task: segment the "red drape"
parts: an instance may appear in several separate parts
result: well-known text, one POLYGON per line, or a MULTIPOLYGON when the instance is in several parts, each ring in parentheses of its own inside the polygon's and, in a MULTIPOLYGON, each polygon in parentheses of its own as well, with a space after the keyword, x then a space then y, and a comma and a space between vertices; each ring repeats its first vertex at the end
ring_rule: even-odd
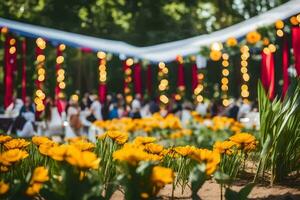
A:
POLYGON ((5 108, 9 106, 12 102, 13 98, 13 79, 14 71, 16 68, 16 63, 17 65, 16 58, 17 60, 16 41, 11 36, 7 36, 6 39, 5 43, 4 58, 4 65, 5 63, 4 72, 4 106, 5 108), (16 42, 14 44, 10 41, 13 40, 16 42))
POLYGON ((133 77, 134 85, 135 93, 138 94, 142 94, 142 86, 141 73, 142 71, 140 63, 136 63, 134 67, 133 77))
POLYGON ((284 38, 283 43, 283 47, 282 64, 283 80, 282 97, 284 97, 288 89, 289 85, 288 66, 289 68, 289 50, 287 38, 284 38))
POLYGON ((179 87, 183 87, 181 86, 185 87, 184 78, 184 66, 182 62, 178 62, 178 73, 177 86, 179 87))
POLYGON ((192 90, 194 91, 198 84, 198 79, 197 74, 198 74, 197 70, 197 66, 195 62, 192 66, 192 90))
POLYGON ((107 88, 106 84, 104 84, 100 83, 98 89, 99 99, 101 103, 104 103, 106 99, 107 89, 107 88))
POLYGON ((292 45, 294 53, 295 61, 295 66, 297 73, 298 76, 300 76, 300 27, 292 27, 292 45))
POLYGON ((21 84, 22 92, 22 98, 23 102, 25 102, 26 94, 26 40, 25 38, 22 42, 22 80, 21 84))
POLYGON ((147 68, 147 81, 146 79, 147 83, 146 81, 147 85, 147 91, 149 96, 152 96, 152 83, 153 85, 152 80, 152 68, 150 64, 149 64, 147 68))
POLYGON ((272 100, 274 98, 275 92, 275 80, 274 61, 274 57, 273 53, 268 53, 262 52, 262 56, 261 71, 261 77, 262 83, 264 87, 268 93, 269 97, 272 100))
MULTIPOLYGON (((124 74, 127 68, 128 70, 129 66, 127 66, 126 61, 127 60, 124 60, 123 63, 123 70, 124 74)), ((123 92, 125 89, 126 88, 128 87, 128 83, 125 81, 125 77, 124 79, 123 92)))

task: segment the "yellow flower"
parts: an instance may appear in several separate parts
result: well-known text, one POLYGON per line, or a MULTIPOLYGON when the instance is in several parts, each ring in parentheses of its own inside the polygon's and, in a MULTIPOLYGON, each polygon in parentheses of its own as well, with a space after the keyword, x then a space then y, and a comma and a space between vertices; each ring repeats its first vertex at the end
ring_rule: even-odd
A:
POLYGON ((63 161, 67 152, 68 148, 68 146, 66 145, 59 145, 61 146, 56 146, 50 147, 47 153, 47 155, 51 157, 53 159, 57 161, 63 161))
POLYGON ((40 191, 41 187, 42 189, 42 184, 40 183, 34 183, 28 187, 25 193, 29 196, 33 196, 37 195, 40 191))
POLYGON ((87 151, 84 151, 82 152, 75 147, 71 147, 71 145, 68 149, 65 160, 70 164, 83 170, 88 169, 98 169, 99 167, 100 158, 97 158, 97 156, 95 153, 87 151))
POLYGON ((221 154, 226 153, 224 154, 231 155, 233 150, 232 151, 232 146, 233 148, 236 144, 234 142, 230 141, 226 141, 222 142, 218 141, 214 144, 214 151, 215 151, 221 154))
POLYGON ((31 178, 31 184, 36 183, 43 183, 49 180, 48 171, 49 170, 42 166, 38 167, 37 166, 34 170, 33 174, 31 178))
POLYGON ((253 32, 249 32, 246 36, 246 39, 248 43, 253 44, 254 44, 261 40, 261 36, 260 33, 259 33, 256 31, 251 31, 253 32))
POLYGON ((217 168, 219 163, 220 163, 220 155, 218 152, 209 150, 207 149, 197 149, 192 153, 191 158, 199 162, 200 163, 205 163, 206 167, 206 173, 207 175, 211 175, 216 169, 217 168))
POLYGON ((182 156, 187 156, 192 154, 196 148, 194 146, 190 146, 189 145, 185 146, 181 146, 177 147, 174 148, 175 152, 176 152, 182 156))
POLYGON ((268 46, 270 43, 269 39, 265 37, 263 39, 263 44, 264 46, 268 46))
POLYGON ((8 149, 19 149, 27 147, 30 143, 31 142, 27 142, 25 139, 21 139, 17 138, 19 139, 14 139, 7 141, 9 142, 4 143, 5 148, 8 149))
POLYGON ((38 146, 41 146, 39 145, 43 144, 47 143, 52 142, 48 137, 42 136, 35 136, 33 137, 32 138, 32 143, 38 146))
POLYGON ((141 145, 146 145, 144 144, 152 143, 156 141, 156 138, 154 137, 145 137, 139 136, 135 138, 133 142, 134 144, 141 145))
POLYGON ((238 42, 236 39, 237 38, 232 37, 230 38, 228 38, 226 42, 227 46, 230 47, 236 46, 238 42))
POLYGON ((229 138, 230 140, 231 141, 235 143, 239 149, 241 149, 245 151, 250 151, 255 149, 258 142, 257 142, 255 137, 253 135, 246 133, 237 133, 229 138))
POLYGON ((48 153, 51 148, 58 145, 58 144, 50 140, 47 142, 43 143, 39 145, 39 152, 43 155, 49 156, 48 155, 48 153))
POLYGON ((222 52, 221 51, 213 50, 210 52, 210 56, 211 60, 215 61, 219 61, 222 56, 222 52))
POLYGON ((291 24, 295 26, 298 25, 299 22, 298 21, 296 16, 292 16, 290 19, 291 24))
POLYGON ((0 135, 0 144, 4 143, 12 139, 13 138, 7 135, 0 135))
POLYGON ((14 163, 21 160, 26 158, 28 155, 29 154, 25 151, 18 149, 10 149, 12 150, 4 151, 0 156, 0 163, 5 166, 9 166, 14 163))
POLYGON ((77 140, 79 141, 71 142, 71 144, 77 148, 82 151, 90 151, 94 149, 95 147, 96 146, 92 143, 82 140, 77 140))
POLYGON ((113 157, 114 159, 122 162, 126 162, 130 164, 135 166, 136 165, 141 161, 147 160, 151 159, 148 153, 145 152, 143 148, 138 146, 134 144, 125 144, 122 148, 118 150, 113 153, 113 157))
POLYGON ((164 185, 172 183, 174 178, 174 174, 172 170, 172 169, 159 166, 155 166, 154 168, 153 166, 151 177, 151 181, 159 187, 163 187, 164 185))
POLYGON ((284 22, 281 20, 277 20, 275 23, 275 25, 276 29, 280 29, 284 28, 284 22))
POLYGON ((149 143, 145 145, 145 151, 149 152, 147 153, 157 154, 161 153, 163 150, 163 146, 158 144, 153 143, 149 143))
POLYGON ((107 134, 106 135, 111 138, 111 139, 115 141, 119 144, 124 144, 128 139, 128 134, 124 132, 118 131, 109 131, 105 133, 107 134))
POLYGON ((8 192, 9 188, 9 184, 5 183, 2 179, 2 181, 0 181, 0 195, 2 195, 8 192))

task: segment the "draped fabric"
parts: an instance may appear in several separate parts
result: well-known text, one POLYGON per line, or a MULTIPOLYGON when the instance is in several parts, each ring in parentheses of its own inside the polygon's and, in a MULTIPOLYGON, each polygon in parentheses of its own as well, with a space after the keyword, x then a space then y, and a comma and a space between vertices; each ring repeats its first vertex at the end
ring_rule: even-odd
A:
POLYGON ((133 75, 134 89, 136 94, 142 94, 142 81, 141 74, 142 70, 141 65, 140 63, 136 63, 134 67, 133 75))
POLYGON ((177 86, 180 87, 185 87, 184 78, 184 66, 182 62, 178 62, 178 72, 177 79, 178 77, 177 82, 177 86))
POLYGON ((25 102, 26 94, 26 40, 25 38, 22 42, 22 79, 21 84, 22 98, 23 102, 25 102))
POLYGON ((103 103, 106 101, 107 87, 107 85, 102 83, 100 83, 98 87, 98 91, 99 97, 100 102, 103 103))
POLYGON ((300 27, 292 27, 292 45, 294 53, 295 63, 295 67, 297 72, 297 76, 300 76, 300 27))
POLYGON ((272 52, 268 53, 262 52, 261 71, 261 76, 262 84, 267 92, 268 92, 269 99, 273 99, 275 95, 275 79, 274 60, 274 56, 272 52))
POLYGON ((192 66, 192 90, 194 91, 196 88, 198 84, 198 79, 197 75, 198 75, 197 69, 197 65, 195 62, 192 66))
POLYGON ((12 103, 13 99, 13 80, 14 72, 16 68, 17 61, 17 57, 16 40, 10 36, 6 36, 5 46, 4 55, 4 106, 5 108, 9 106, 12 103))
POLYGON ((146 81, 147 87, 147 91, 149 96, 152 96, 152 89, 153 85, 152 80, 152 68, 150 64, 147 66, 147 83, 146 81))
POLYGON ((288 89, 289 85, 289 77, 288 73, 289 61, 289 48, 287 38, 284 38, 283 43, 282 61, 282 66, 283 80, 282 97, 284 97, 288 89))

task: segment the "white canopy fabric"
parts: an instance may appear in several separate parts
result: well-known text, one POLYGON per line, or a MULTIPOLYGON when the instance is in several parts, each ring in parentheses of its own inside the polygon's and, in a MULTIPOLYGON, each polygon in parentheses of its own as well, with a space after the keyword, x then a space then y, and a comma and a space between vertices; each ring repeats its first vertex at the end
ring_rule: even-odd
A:
POLYGON ((238 38, 243 36, 259 27, 269 25, 275 22, 279 19, 285 19, 300 12, 300 0, 292 0, 278 7, 245 21, 215 32, 177 41, 171 42, 145 47, 137 47, 121 41, 116 41, 87 36, 38 26, 28 24, 0 18, 0 26, 8 27, 10 31, 14 32, 23 36, 32 37, 34 38, 41 37, 49 41, 57 43, 63 43, 69 46, 75 47, 88 48, 92 49, 94 51, 99 51, 99 50, 115 54, 128 56, 140 59, 148 60, 155 63, 162 61, 167 62, 174 61, 177 55, 185 56, 197 54, 202 46, 207 46, 214 42, 224 42, 230 37, 238 38))

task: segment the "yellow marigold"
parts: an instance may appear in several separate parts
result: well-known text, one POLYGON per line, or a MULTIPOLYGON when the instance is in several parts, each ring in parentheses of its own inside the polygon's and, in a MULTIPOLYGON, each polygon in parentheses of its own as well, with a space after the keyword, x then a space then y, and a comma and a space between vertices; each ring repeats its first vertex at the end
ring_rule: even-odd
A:
POLYGON ((88 169, 98 169, 99 167, 100 158, 97 158, 97 156, 95 153, 87 151, 84 151, 82 152, 75 147, 69 147, 65 158, 68 163, 83 170, 88 169))
POLYGON ((42 166, 38 167, 36 167, 33 172, 31 179, 31 184, 36 183, 43 183, 49 180, 48 171, 49 170, 42 166))
POLYGON ((281 20, 277 20, 275 23, 275 25, 276 29, 280 29, 284 28, 284 22, 281 20))
POLYGON ((47 150, 47 155, 51 157, 53 159, 59 161, 63 161, 66 155, 68 148, 68 146, 66 145, 59 145, 61 146, 56 146, 50 147, 48 151, 47 150))
POLYGON ((248 43, 253 44, 254 44, 261 40, 261 36, 260 33, 259 33, 256 31, 251 31, 253 32, 249 32, 246 36, 246 39, 248 43))
POLYGON ((7 135, 0 135, 0 144, 7 142, 13 138, 7 135))
POLYGON ((5 183, 2 179, 0 182, 0 195, 2 195, 8 192, 9 188, 9 184, 5 183))
POLYGON ((164 147, 161 145, 153 143, 148 143, 147 145, 146 143, 144 150, 148 152, 149 153, 155 154, 159 154, 163 151, 164 147))
POLYGON ((174 150, 179 154, 182 156, 187 156, 192 154, 196 148, 193 146, 186 145, 188 146, 183 146, 175 147, 174 150))
POLYGON ((48 137, 42 136, 35 136, 33 137, 32 138, 32 143, 38 146, 41 146, 39 145, 43 144, 47 143, 52 142, 48 137))
POLYGON ((40 183, 34 183, 28 187, 25 193, 29 196, 33 196, 37 195, 40 191, 41 187, 42 189, 42 184, 40 183))
POLYGON ((118 150, 113 153, 113 158, 116 160, 129 163, 131 165, 137 165, 140 161, 149 160, 149 154, 144 151, 144 149, 133 144, 125 144, 122 148, 118 150))
POLYGON ((258 142, 257 142, 255 137, 252 135, 248 133, 237 133, 229 138, 230 140, 236 144, 238 148, 246 151, 250 151, 255 149, 258 142))
POLYGON ((27 147, 30 143, 31 142, 27 142, 25 139, 21 139, 17 138, 19 139, 12 139, 4 143, 4 147, 7 149, 19 149, 27 147))
POLYGON ((133 142, 134 144, 143 145, 150 143, 152 143, 156 141, 156 138, 154 137, 145 137, 139 136, 135 138, 133 142))
POLYGON ((224 154, 231 155, 233 150, 232 148, 236 145, 234 142, 230 141, 222 141, 224 142, 217 141, 216 143, 215 141, 214 147, 214 151, 215 151, 221 154, 226 153, 224 154))
POLYGON ((48 153, 51 148, 55 146, 58 146, 58 144, 50 140, 47 142, 43 143, 39 145, 39 152, 43 155, 49 156, 48 155, 48 153))
POLYGON ((176 139, 180 138, 184 136, 182 132, 183 131, 177 131, 172 133, 171 133, 169 137, 172 139, 176 139))
POLYGON ((217 169, 218 165, 220 162, 220 155, 218 152, 209 150, 207 149, 197 149, 191 154, 191 158, 199 162, 200 163, 205 163, 206 167, 206 173, 207 175, 211 175, 217 169))
POLYGON ((263 40, 263 45, 266 46, 270 44, 270 40, 268 38, 264 37, 263 40))
POLYGON ((106 135, 111 138, 111 139, 115 141, 119 144, 125 144, 123 143, 127 142, 128 138, 128 133, 123 132, 119 131, 110 131, 106 132, 106 135))
POLYGON ((92 151, 95 147, 95 145, 93 143, 82 140, 79 140, 75 142, 71 142, 71 144, 77 148, 82 151, 92 151))
POLYGON ((227 46, 231 47, 236 46, 238 42, 236 38, 232 37, 230 38, 228 38, 226 42, 227 46))
POLYGON ((21 160, 26 158, 27 156, 28 158, 28 153, 26 151, 18 149, 13 149, 5 151, 0 155, 0 163, 6 166, 9 166, 14 163, 21 160))
POLYGON ((295 26, 296 24, 297 26, 299 22, 298 21, 296 16, 292 16, 290 19, 291 24, 295 26))
POLYGON ((151 177, 151 181, 159 187, 162 187, 173 182, 174 178, 174 174, 172 170, 172 169, 159 166, 155 166, 154 168, 153 166, 151 177))
POLYGON ((222 56, 222 52, 220 51, 213 50, 210 52, 210 56, 211 60, 215 61, 219 61, 222 56))

